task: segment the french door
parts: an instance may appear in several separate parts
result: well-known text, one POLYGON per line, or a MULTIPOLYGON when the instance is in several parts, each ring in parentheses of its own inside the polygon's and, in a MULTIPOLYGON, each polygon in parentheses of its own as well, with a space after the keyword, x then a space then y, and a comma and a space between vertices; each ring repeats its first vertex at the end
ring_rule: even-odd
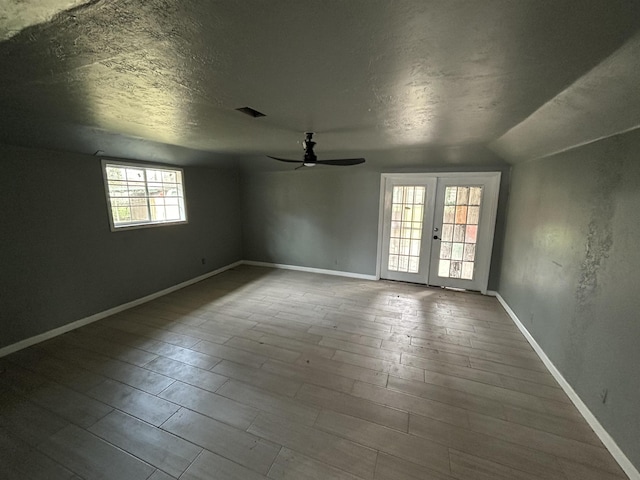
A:
POLYGON ((433 213, 435 205, 437 178, 423 175, 415 175, 410 178, 404 175, 383 175, 384 187, 384 195, 383 260, 381 264, 381 278, 418 283, 426 283, 429 266, 431 245, 430 234, 433 228, 433 213))
POLYGON ((425 174, 382 174, 382 204, 381 231, 382 239, 379 260, 380 278, 479 291, 486 293, 489 273, 500 177, 500 172, 477 173, 425 174))

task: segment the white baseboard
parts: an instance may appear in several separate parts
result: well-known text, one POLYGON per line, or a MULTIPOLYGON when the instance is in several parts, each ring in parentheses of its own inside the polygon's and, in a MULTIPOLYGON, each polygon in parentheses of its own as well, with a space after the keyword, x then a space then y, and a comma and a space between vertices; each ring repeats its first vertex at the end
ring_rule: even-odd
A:
POLYGON ((216 275, 234 267, 241 265, 243 261, 238 261, 231 264, 154 293, 146 296, 89 316, 54 329, 7 346, 0 348, 0 358, 20 350, 55 337, 70 331, 115 314, 140 305, 173 292, 216 275))
POLYGON ((631 480, 640 480, 640 473, 635 467, 597 419, 552 362, 547 356, 541 347, 529 332, 499 292, 490 291, 486 293, 495 296, 508 314, 525 337, 550 372, 594 431, 611 454, 631 480))
POLYGON ((369 280, 379 280, 375 275, 369 275, 350 272, 341 271, 308 267, 274 263, 266 262, 250 261, 246 260, 241 263, 246 265, 266 267, 281 269, 292 270, 313 273, 330 275, 353 278, 369 280))

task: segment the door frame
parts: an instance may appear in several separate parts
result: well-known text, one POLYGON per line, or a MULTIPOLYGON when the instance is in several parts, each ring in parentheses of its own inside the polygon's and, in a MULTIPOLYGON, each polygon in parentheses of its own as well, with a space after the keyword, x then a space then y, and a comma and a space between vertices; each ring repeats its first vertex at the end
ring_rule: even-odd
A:
POLYGON ((496 178, 498 183, 497 193, 493 198, 487 199, 486 209, 487 213, 490 217, 489 222, 492 227, 488 235, 487 241, 489 246, 487 259, 485 261, 487 264, 487 278, 479 292, 483 294, 487 293, 490 266, 493 250, 493 246, 495 234, 495 226, 497 214, 497 203, 499 198, 501 173, 500 171, 469 171, 465 172, 426 172, 404 173, 382 173, 380 185, 379 214, 376 268, 376 279, 380 281, 381 277, 382 254, 384 233, 384 212, 385 192, 387 179, 405 181, 409 182, 420 177, 442 178, 473 177, 496 178))

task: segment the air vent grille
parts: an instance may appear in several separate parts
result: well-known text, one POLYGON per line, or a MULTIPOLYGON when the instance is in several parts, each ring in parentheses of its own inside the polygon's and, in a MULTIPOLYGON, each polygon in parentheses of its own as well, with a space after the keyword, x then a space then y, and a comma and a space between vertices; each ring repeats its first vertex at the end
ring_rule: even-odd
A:
POLYGON ((255 118, 262 117, 266 116, 266 115, 250 107, 242 107, 235 109, 238 111, 255 118))

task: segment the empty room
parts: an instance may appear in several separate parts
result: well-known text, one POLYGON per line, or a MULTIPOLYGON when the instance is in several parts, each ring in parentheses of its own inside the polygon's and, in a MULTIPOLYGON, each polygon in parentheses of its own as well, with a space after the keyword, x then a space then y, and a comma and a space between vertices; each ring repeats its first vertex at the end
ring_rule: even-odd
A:
POLYGON ((144 0, 0 0, 0 478, 14 480, 325 480, 640 480, 640 213, 640 3, 636 0, 144 0))

